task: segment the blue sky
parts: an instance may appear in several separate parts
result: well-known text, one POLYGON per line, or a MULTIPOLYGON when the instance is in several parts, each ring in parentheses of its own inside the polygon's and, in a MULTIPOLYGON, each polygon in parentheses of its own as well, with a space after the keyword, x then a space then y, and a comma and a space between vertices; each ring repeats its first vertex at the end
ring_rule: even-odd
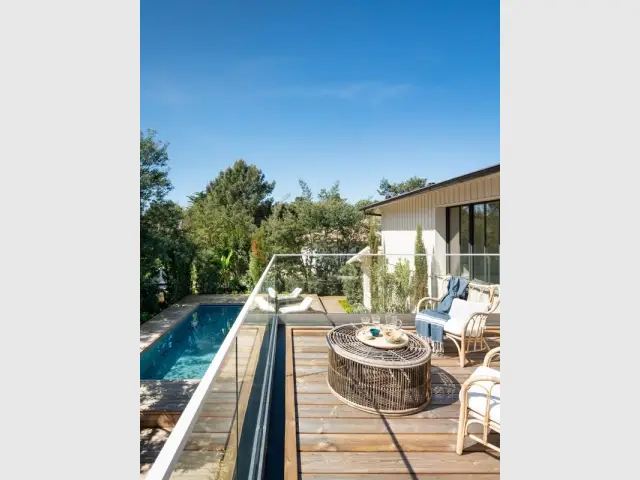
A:
POLYGON ((207 182, 240 157, 264 170, 267 179, 276 181, 275 200, 299 194, 298 179, 304 179, 315 193, 339 179, 342 194, 353 201, 368 197, 379 198, 376 191, 382 177, 398 182, 415 175, 439 181, 499 162, 499 4, 498 0, 438 1, 253 1, 141 0, 141 129, 157 129, 159 139, 170 141, 171 179, 175 188, 169 197, 186 206, 186 196, 204 189, 207 182))

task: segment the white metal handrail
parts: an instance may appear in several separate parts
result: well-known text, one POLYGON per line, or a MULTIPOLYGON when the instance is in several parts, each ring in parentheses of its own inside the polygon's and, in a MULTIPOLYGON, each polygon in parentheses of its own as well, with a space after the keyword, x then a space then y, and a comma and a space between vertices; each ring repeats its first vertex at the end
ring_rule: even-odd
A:
POLYGON ((147 480, 165 480, 169 478, 183 450, 185 444, 195 425, 204 405, 204 400, 217 376, 222 363, 237 337, 238 332, 254 303, 255 298, 260 290, 269 270, 275 259, 275 254, 270 261, 246 302, 204 375, 163 447, 148 473, 147 480))

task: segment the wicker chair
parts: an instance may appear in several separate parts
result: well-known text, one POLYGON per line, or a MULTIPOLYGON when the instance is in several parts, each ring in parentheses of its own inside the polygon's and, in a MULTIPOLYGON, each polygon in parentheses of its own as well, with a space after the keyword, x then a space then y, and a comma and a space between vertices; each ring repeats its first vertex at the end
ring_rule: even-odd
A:
MULTIPOLYGON (((495 315, 499 310, 499 285, 488 285, 470 281, 468 298, 470 302, 486 305, 486 308, 482 308, 477 311, 467 312, 468 317, 459 319, 452 319, 443 324, 445 337, 453 341, 458 350, 461 368, 465 366, 467 353, 490 350, 485 338, 486 324, 488 318, 495 315)), ((420 313, 421 305, 425 302, 428 309, 433 310, 444 297, 448 289, 448 283, 451 277, 447 276, 442 279, 441 297, 437 298, 426 297, 419 300, 416 306, 416 314, 420 313)), ((488 328, 490 332, 499 335, 499 325, 488 328)), ((460 299, 454 299, 454 302, 465 302, 460 299)))
POLYGON ((467 435, 474 440, 500 453, 500 448, 488 442, 488 437, 491 430, 500 433, 500 371, 490 368, 490 362, 495 355, 499 355, 500 346, 489 351, 485 357, 483 366, 477 368, 471 376, 462 386, 459 397, 461 403, 456 448, 456 452, 461 455, 464 448, 464 439, 467 435), (473 424, 479 424, 483 426, 483 434, 481 438, 468 432, 468 427, 473 424))

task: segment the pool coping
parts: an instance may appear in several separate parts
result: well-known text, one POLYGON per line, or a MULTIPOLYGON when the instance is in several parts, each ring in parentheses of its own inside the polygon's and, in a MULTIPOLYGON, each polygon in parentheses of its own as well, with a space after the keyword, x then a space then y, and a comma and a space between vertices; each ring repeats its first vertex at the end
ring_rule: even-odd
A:
POLYGON ((177 302, 161 312, 140 326, 140 355, 152 346, 169 330, 173 328, 183 320, 200 305, 207 305, 244 304, 250 296, 245 294, 240 295, 210 294, 203 295, 190 295, 177 302))

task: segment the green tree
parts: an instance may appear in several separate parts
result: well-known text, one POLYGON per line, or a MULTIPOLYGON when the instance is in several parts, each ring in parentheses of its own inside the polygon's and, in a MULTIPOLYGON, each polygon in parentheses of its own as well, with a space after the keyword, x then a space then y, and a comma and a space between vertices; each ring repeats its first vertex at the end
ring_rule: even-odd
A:
POLYGON ((148 208, 152 201, 161 201, 172 188, 171 182, 168 177, 168 165, 169 159, 167 149, 169 144, 156 140, 156 131, 152 130, 148 130, 146 134, 141 131, 140 134, 140 209, 141 213, 148 208))
POLYGON ((427 180, 428 179, 414 176, 405 181, 396 183, 390 183, 385 177, 381 181, 377 193, 385 198, 389 198, 427 186, 427 180))
POLYGON ((412 305, 416 305, 419 300, 427 296, 428 268, 426 252, 422 237, 422 226, 418 223, 416 230, 416 236, 414 252, 417 255, 421 255, 415 257, 415 268, 412 283, 412 305))
MULTIPOLYGON (((339 182, 334 183, 329 189, 322 189, 315 199, 309 187, 304 181, 300 181, 301 194, 291 202, 275 204, 273 213, 262 225, 264 232, 264 241, 263 248, 272 253, 301 253, 305 251, 324 253, 355 253, 366 245, 366 235, 367 225, 364 214, 357 206, 350 203, 340 195, 339 182)), ((298 281, 303 288, 322 294, 341 294, 342 288, 338 275, 344 259, 332 257, 323 257, 314 259, 313 269, 310 264, 305 264, 301 258, 278 262, 281 275, 286 286, 298 281)))
POLYGON ((162 253, 162 240, 156 231, 151 227, 152 223, 147 220, 145 213, 153 202, 161 202, 171 188, 171 184, 168 177, 168 162, 167 145, 155 139, 156 132, 148 129, 147 133, 140 132, 140 298, 141 318, 144 313, 152 314, 161 310, 157 298, 159 291, 158 281, 162 271, 159 257, 162 253))
POLYGON ((248 269, 250 244, 250 235, 256 228, 252 218, 247 212, 231 208, 222 207, 214 202, 209 196, 190 205, 185 222, 189 236, 198 249, 198 254, 195 261, 195 274, 198 293, 219 293, 231 286, 233 290, 242 290, 242 280, 248 269), (226 286, 221 284, 219 259, 231 251, 235 252, 228 265, 228 270, 231 274, 226 286))
POLYGON ((393 299, 393 286, 394 288, 393 274, 389 272, 387 257, 378 257, 376 262, 372 266, 371 278, 372 290, 372 311, 375 313, 386 313, 392 311, 393 299))
MULTIPOLYGON (((370 276, 371 304, 372 312, 378 312, 380 307, 379 302, 378 279, 378 263, 385 258, 383 257, 372 256, 371 259, 370 276)), ((374 223, 371 221, 369 230, 368 243, 369 249, 371 254, 378 254, 379 243, 378 232, 374 223)))
POLYGON ((322 189, 315 200, 309 186, 300 180, 301 195, 295 198, 293 202, 275 204, 273 210, 273 214, 263 223, 265 243, 272 253, 300 253, 304 249, 324 253, 351 253, 366 246, 366 237, 367 225, 364 214, 359 208, 340 196, 338 182, 329 189, 322 189))
POLYGON ((191 242, 182 228, 182 224, 184 217, 184 210, 174 202, 162 200, 163 201, 153 201, 141 217, 141 232, 144 232, 144 238, 150 241, 143 242, 141 237, 141 244, 147 248, 141 248, 141 255, 147 254, 159 269, 166 282, 166 303, 170 304, 189 294, 190 290, 190 277, 191 263, 195 254, 195 245, 191 242))
POLYGON ((225 291, 229 291, 231 276, 231 258, 233 254, 233 250, 230 250, 227 256, 222 256, 218 259, 218 263, 219 267, 221 280, 224 287, 225 291))
POLYGON ((343 285, 343 292, 349 305, 352 309, 353 312, 364 311, 363 300, 363 288, 361 268, 359 263, 344 264, 340 269, 341 280, 343 285))
POLYGON ((408 260, 402 260, 393 265, 392 271, 386 258, 380 257, 372 268, 371 282, 372 290, 372 312, 384 314, 391 313, 406 313, 410 311, 409 298, 411 290, 411 273, 408 260))
POLYGON ((270 215, 273 202, 271 195, 275 187, 275 182, 266 182, 264 173, 254 165, 249 165, 244 159, 239 159, 230 167, 223 171, 206 186, 206 193, 216 205, 227 208, 246 212, 254 218, 254 222, 257 226, 270 215))
POLYGON ((408 260, 400 260, 394 267, 393 283, 392 312, 404 313, 410 310, 409 306, 411 289, 411 272, 408 260))
POLYGON ((178 300, 190 292, 190 267, 196 248, 188 239, 183 229, 184 211, 176 203, 165 200, 165 196, 172 188, 168 175, 168 144, 157 140, 155 131, 149 129, 146 133, 140 132, 140 298, 141 320, 149 318, 153 314, 158 312, 162 306, 166 306, 178 300), (161 305, 158 300, 159 282, 162 278, 166 281, 165 303, 161 305))
POLYGON ((252 236, 272 210, 272 200, 270 196, 276 182, 267 182, 262 171, 254 165, 249 165, 243 160, 238 160, 209 183, 204 191, 192 194, 185 224, 190 237, 199 249, 195 264, 195 282, 200 293, 214 293, 220 290, 240 291, 252 283, 249 273, 252 236), (234 252, 228 267, 222 267, 218 260, 230 251, 234 252), (225 268, 230 272, 228 280, 219 276, 225 274, 225 268), (220 280, 226 284, 221 286, 220 280))
POLYGON ((265 230, 262 226, 257 229, 251 240, 251 253, 249 267, 249 272, 253 286, 257 283, 268 264, 270 256, 265 243, 265 230))

